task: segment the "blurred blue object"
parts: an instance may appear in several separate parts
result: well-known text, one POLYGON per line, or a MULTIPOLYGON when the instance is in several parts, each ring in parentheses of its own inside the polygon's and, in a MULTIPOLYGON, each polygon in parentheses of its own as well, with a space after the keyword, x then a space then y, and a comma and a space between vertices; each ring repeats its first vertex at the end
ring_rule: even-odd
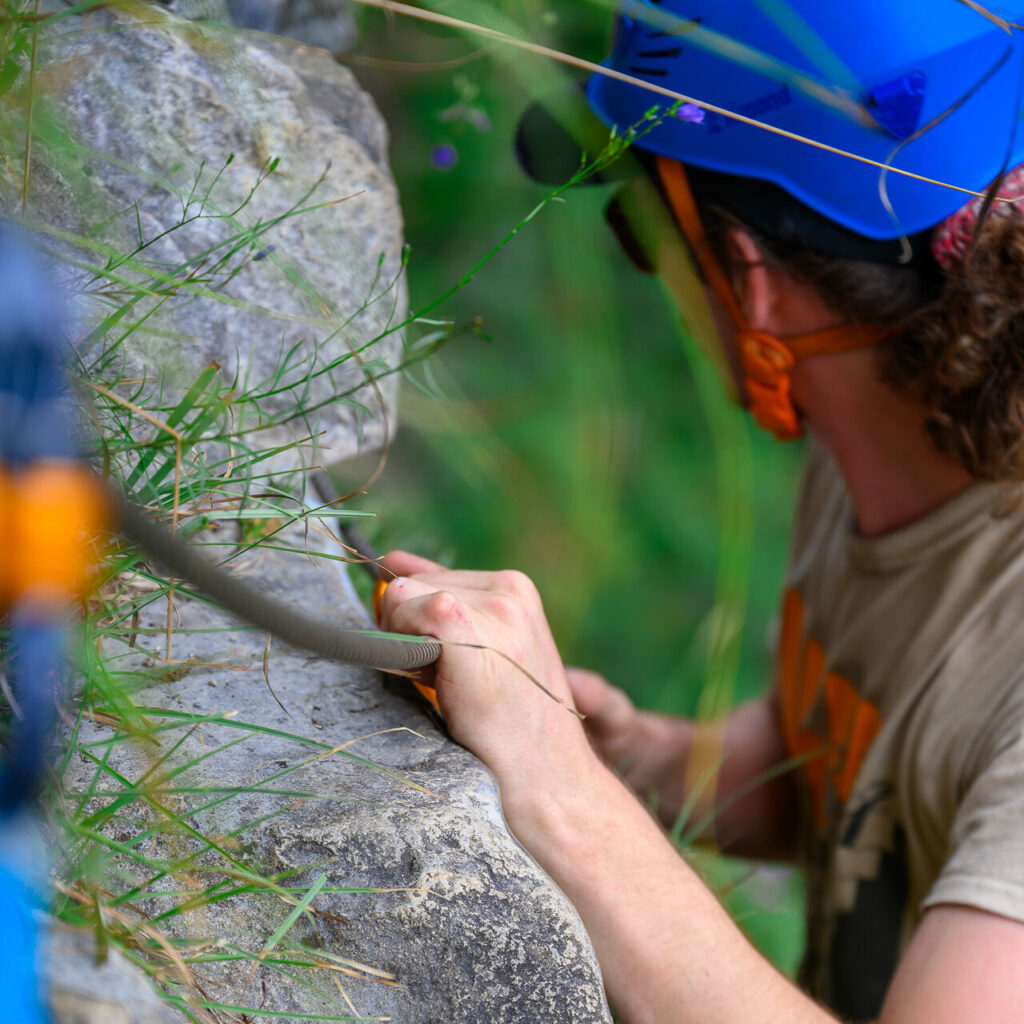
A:
POLYGON ((48 1024, 48 1016, 44 1011, 39 997, 36 965, 37 927, 33 914, 31 895, 24 881, 0 863, 0 994, 3 1024, 48 1024))
POLYGON ((47 275, 42 258, 12 224, 0 222, 0 317, 0 461, 17 467, 42 458, 55 459, 76 458, 78 454, 67 397, 68 387, 63 363, 66 353, 62 301, 47 275))
MULTIPOLYGON (((1024 64, 1024 1, 1000 0, 983 6, 957 0, 862 0, 854 4, 821 0, 623 0, 612 51, 604 65, 635 78, 862 157, 963 188, 983 191, 1002 170, 1024 161, 1024 132, 1018 131, 1024 64)), ((831 220, 871 239, 890 239, 931 228, 966 202, 962 192, 895 174, 708 111, 700 127, 670 117, 652 125, 637 145, 695 167, 772 182, 831 220)), ((644 121, 647 110, 671 102, 639 86, 595 74, 588 86, 589 102, 601 120, 623 131, 644 121)))
POLYGON ((15 813, 35 787, 56 722, 56 709, 63 693, 63 663, 68 637, 67 624, 63 618, 48 618, 31 611, 16 608, 10 615, 10 654, 8 674, 17 697, 21 718, 7 744, 7 758, 0 776, 0 817, 15 813))
MULTIPOLYGON (((69 391, 64 365, 66 348, 61 299, 49 279, 42 258, 14 224, 0 222, 0 307, 5 311, 0 323, 0 472, 6 471, 13 479, 40 461, 73 463, 79 457, 66 398, 69 391)), ((0 815, 12 815, 32 792, 42 770, 62 689, 60 679, 66 642, 67 617, 58 605, 25 606, 21 595, 14 594, 11 607, 0 609, 9 613, 9 638, 7 672, 18 707, 8 742, 6 762, 0 770, 0 815)))
MULTIPOLYGON (((28 855, 31 820, 27 813, 18 814, 34 791, 43 772, 63 688, 62 679, 68 620, 65 603, 13 592, 8 596, 11 606, 0 610, 8 613, 6 671, 13 696, 4 763, 0 767, 0 818, 3 824, 4 849, 0 858, 0 1003, 2 1024, 45 1024, 47 1017, 39 999, 36 957, 37 929, 33 914, 34 901, 25 879, 36 866, 28 855)), ((34 464, 76 464, 79 455, 67 399, 69 389, 63 364, 66 348, 59 297, 48 279, 41 257, 11 224, 0 224, 0 357, 0 471, 11 482, 5 492, 15 508, 14 490, 34 464)), ((0 537, 0 559, 13 542, 11 536, 0 537)))

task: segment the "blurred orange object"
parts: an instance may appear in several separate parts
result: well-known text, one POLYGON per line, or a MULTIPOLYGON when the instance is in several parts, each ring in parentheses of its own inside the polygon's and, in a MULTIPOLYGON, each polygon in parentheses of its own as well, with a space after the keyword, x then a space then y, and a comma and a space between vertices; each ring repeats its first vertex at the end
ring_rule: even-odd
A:
POLYGON ((10 576, 14 545, 12 531, 14 496, 14 484, 12 476, 4 465, 0 464, 0 612, 10 606, 12 593, 10 576))
POLYGON ((0 605, 28 600, 50 605, 66 605, 86 589, 94 560, 91 541, 110 519, 108 504, 94 475, 80 463, 56 461, 37 463, 15 473, 0 470, 0 521, 7 553, 0 567, 0 605))

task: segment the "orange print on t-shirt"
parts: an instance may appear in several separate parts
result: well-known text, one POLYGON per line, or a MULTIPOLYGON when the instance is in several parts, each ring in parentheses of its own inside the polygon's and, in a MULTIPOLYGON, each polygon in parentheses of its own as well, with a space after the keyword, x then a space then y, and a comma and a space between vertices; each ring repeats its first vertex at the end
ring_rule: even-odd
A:
POLYGON ((861 697, 847 678, 826 669, 827 654, 816 639, 804 636, 805 605, 796 590, 788 590, 784 596, 782 629, 780 638, 778 690, 783 737, 789 756, 800 761, 808 783, 815 816, 819 825, 825 823, 827 794, 829 785, 842 804, 848 799, 865 756, 881 725, 881 719, 877 706, 861 697), (827 725, 827 736, 811 726, 811 713, 821 700, 824 704, 824 720, 827 725))

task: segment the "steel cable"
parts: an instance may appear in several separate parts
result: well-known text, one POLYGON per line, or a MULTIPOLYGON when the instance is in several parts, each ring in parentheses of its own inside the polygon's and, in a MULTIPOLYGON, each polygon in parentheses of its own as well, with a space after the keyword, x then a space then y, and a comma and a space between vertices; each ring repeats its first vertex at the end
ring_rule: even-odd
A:
POLYGON ((160 526, 138 506, 115 493, 116 514, 122 531, 159 562, 242 619, 292 645, 333 660, 394 672, 411 671, 435 663, 441 655, 441 644, 432 637, 410 637, 406 640, 343 628, 298 614, 280 605, 248 585, 233 578, 201 555, 185 540, 160 526))

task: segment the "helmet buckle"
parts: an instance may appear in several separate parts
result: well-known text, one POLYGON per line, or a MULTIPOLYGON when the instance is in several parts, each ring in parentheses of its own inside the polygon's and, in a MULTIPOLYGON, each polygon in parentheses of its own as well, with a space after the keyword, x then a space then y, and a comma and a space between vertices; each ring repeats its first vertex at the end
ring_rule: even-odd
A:
POLYGON ((747 329, 738 331, 737 338, 745 374, 750 378, 769 388, 778 388, 783 379, 787 380, 795 362, 793 355, 780 341, 767 333, 747 329))
POLYGON ((767 333, 745 329, 738 332, 737 337, 751 414, 760 427, 773 433, 778 440, 790 440, 802 436, 803 431, 791 397, 791 371, 795 363, 794 356, 782 342, 767 333))

